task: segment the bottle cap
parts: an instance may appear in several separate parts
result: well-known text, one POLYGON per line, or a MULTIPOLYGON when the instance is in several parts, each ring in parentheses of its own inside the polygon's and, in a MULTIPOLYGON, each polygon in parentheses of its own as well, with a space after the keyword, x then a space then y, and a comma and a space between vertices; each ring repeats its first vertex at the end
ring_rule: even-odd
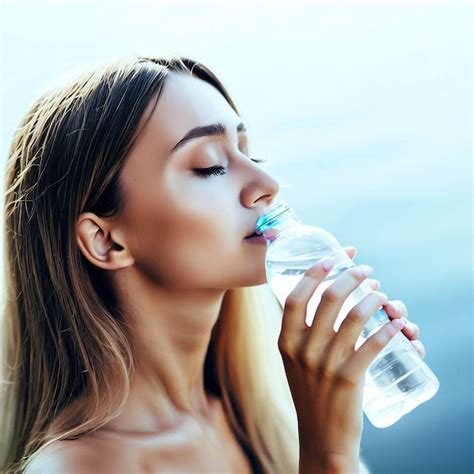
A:
MULTIPOLYGON (((266 211, 259 218, 256 224, 255 231, 264 234, 266 238, 265 232, 269 229, 275 229, 279 231, 286 227, 295 223, 301 223, 301 222, 293 210, 283 200, 279 200, 266 209, 266 211)), ((267 233, 271 237, 275 237, 275 233, 267 233)))

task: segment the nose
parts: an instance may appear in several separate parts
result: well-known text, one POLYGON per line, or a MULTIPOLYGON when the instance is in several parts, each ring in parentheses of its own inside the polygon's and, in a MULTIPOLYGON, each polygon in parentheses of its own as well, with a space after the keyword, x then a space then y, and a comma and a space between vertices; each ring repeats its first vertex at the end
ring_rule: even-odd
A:
POLYGON ((240 199, 243 206, 250 208, 258 208, 259 214, 263 214, 266 208, 272 204, 276 197, 279 191, 279 183, 270 175, 256 165, 254 165, 247 181, 241 191, 240 199))

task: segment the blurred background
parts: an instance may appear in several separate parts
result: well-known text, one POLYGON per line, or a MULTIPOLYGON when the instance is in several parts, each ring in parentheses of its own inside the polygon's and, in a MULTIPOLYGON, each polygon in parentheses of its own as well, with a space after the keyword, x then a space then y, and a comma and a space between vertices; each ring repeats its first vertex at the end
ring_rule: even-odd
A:
POLYGON ((375 3, 267 2, 174 2, 2 1, 1 6, 1 156, 2 170, 14 128, 35 98, 53 82, 91 65, 123 56, 139 54, 178 54, 199 60, 211 68, 226 84, 249 130, 251 155, 272 161, 268 170, 281 184, 281 195, 306 223, 321 226, 334 234, 343 245, 357 246, 356 263, 369 263, 390 299, 402 299, 408 307, 409 318, 419 325, 427 353, 425 360, 439 378, 441 386, 437 395, 387 429, 376 429, 365 419, 361 453, 372 473, 473 473, 473 341, 472 230, 472 28, 473 8, 470 2, 375 3))

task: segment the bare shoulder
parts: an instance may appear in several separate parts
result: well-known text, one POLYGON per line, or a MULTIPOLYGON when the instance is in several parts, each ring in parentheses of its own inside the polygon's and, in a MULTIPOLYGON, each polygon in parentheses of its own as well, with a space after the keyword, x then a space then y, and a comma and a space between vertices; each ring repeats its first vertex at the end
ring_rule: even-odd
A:
POLYGON ((93 445, 80 439, 76 440, 58 441, 53 443, 32 457, 23 473, 28 474, 62 474, 66 473, 71 474, 89 474, 92 472, 99 472, 103 473, 114 472, 116 467, 113 456, 107 455, 107 448, 104 453, 103 446, 93 445))

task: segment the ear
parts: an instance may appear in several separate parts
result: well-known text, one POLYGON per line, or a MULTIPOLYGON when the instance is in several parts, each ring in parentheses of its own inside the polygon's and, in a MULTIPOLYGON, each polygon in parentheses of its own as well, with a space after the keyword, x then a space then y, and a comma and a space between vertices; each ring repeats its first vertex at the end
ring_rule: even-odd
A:
POLYGON ((76 237, 77 243, 82 253, 89 262, 98 267, 109 270, 114 270, 132 265, 134 261, 118 231, 113 231, 111 224, 93 213, 88 212, 80 215, 76 225, 76 237))

